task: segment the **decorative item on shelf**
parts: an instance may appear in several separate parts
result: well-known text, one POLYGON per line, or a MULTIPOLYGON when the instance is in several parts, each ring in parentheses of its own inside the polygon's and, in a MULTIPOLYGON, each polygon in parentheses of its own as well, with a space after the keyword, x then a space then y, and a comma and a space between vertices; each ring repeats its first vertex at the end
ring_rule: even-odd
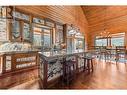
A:
POLYGON ((0 18, 6 18, 6 7, 2 6, 0 6, 0 18))
POLYGON ((53 21, 50 19, 46 18, 44 19, 45 21, 46 26, 53 27, 55 27, 55 25, 54 21, 53 21))
POLYGON ((8 19, 12 19, 13 18, 12 14, 13 8, 12 6, 8 6, 7 9, 7 13, 6 11, 7 15, 6 18, 8 19))
POLYGON ((0 18, 7 19, 12 19, 12 13, 13 7, 9 6, 0 6, 0 18))
POLYGON ((66 49, 66 43, 61 43, 61 49, 66 49))
POLYGON ((11 16, 12 8, 13 7, 7 6, 8 7, 4 6, 0 6, 0 41, 4 42, 7 41, 8 41, 9 37, 8 36, 8 28, 7 30, 8 19, 12 19, 12 14, 11 16))
POLYGON ((43 24, 44 26, 44 20, 39 18, 35 18, 34 16, 33 21, 33 22, 39 24, 43 24))

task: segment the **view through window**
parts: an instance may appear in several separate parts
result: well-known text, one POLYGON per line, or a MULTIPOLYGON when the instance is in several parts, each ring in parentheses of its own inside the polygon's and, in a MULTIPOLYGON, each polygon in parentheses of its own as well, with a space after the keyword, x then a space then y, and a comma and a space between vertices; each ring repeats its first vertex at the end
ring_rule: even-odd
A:
POLYGON ((101 39, 103 38, 99 39, 96 39, 95 41, 95 45, 98 46, 107 46, 107 39, 105 38, 101 39))
POLYGON ((112 34, 110 38, 100 38, 97 36, 96 35, 95 42, 95 46, 109 46, 107 45, 116 46, 124 46, 125 44, 124 45, 125 41, 125 33, 124 32, 122 33, 118 33, 112 34), (108 42, 107 43, 107 41, 108 41, 108 42), (111 42, 111 43, 110 44, 110 42, 111 42))
POLYGON ((111 42, 111 46, 124 46, 125 34, 126 33, 118 33, 116 34, 112 34, 111 42))

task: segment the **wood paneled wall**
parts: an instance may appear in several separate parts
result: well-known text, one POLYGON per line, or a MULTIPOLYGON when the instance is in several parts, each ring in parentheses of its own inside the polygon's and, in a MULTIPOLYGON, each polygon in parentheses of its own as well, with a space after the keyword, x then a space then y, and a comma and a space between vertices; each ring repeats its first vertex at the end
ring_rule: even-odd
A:
POLYGON ((95 36, 99 34, 100 32, 104 30, 104 28, 111 33, 126 32, 125 42, 127 47, 127 6, 84 6, 82 7, 83 9, 85 14, 88 21, 89 27, 89 35, 88 33, 89 37, 88 35, 89 39, 88 40, 89 46, 93 46, 94 44, 94 40, 95 36))
POLYGON ((88 27, 88 23, 81 7, 79 6, 64 6, 60 5, 62 6, 16 6, 16 9, 23 11, 29 14, 31 14, 37 16, 48 18, 52 19, 53 20, 64 24, 68 23, 69 24, 73 24, 79 28, 80 28, 81 33, 82 32, 84 32, 85 36, 86 45, 87 47, 87 39, 88 27))

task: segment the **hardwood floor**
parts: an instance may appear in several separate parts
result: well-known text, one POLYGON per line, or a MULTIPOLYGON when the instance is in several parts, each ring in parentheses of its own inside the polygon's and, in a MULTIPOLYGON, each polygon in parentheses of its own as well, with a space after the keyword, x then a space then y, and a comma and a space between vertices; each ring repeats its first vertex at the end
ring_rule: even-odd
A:
MULTIPOLYGON (((90 74, 88 74, 84 72, 80 73, 72 83, 69 87, 65 87, 60 85, 61 84, 58 84, 50 89, 127 89, 127 64, 121 63, 115 64, 117 63, 113 62, 115 63, 111 62, 112 63, 108 62, 106 63, 103 61, 96 60, 94 64, 94 72, 90 74)), ((17 87, 13 87, 13 89, 39 89, 39 86, 38 81, 32 81, 34 82, 29 82, 22 85, 18 85, 17 87)))
POLYGON ((127 64, 123 63, 119 63, 117 64, 114 62, 106 62, 103 60, 104 61, 96 60, 94 63, 94 72, 90 74, 88 74, 84 72, 80 73, 72 83, 69 87, 59 86, 54 87, 51 89, 127 89, 127 64))
POLYGON ((127 89, 127 64, 121 63, 115 64, 117 63, 107 63, 109 62, 105 63, 104 61, 100 61, 95 64, 94 65, 94 72, 88 75, 81 73, 81 76, 80 74, 70 87, 72 89, 127 89))
POLYGON ((28 89, 34 90, 39 89, 39 84, 38 80, 32 80, 30 81, 29 81, 25 83, 18 85, 9 89, 10 90, 16 90, 14 89, 21 90, 30 90, 28 89))

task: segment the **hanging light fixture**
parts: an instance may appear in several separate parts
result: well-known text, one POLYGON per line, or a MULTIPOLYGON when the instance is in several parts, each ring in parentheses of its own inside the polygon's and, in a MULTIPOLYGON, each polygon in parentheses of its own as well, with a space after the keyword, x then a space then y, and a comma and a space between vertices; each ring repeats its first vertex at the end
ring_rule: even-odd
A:
POLYGON ((105 15, 104 24, 103 28, 104 27, 103 31, 101 31, 100 36, 100 38, 107 38, 111 37, 110 33, 111 32, 107 31, 106 27, 107 28, 106 20, 107 14, 107 10, 106 12, 107 9, 105 7, 105 15))
POLYGON ((75 28, 73 24, 71 24, 71 28, 69 32, 69 34, 73 34, 72 35, 76 34, 76 32, 75 28))

